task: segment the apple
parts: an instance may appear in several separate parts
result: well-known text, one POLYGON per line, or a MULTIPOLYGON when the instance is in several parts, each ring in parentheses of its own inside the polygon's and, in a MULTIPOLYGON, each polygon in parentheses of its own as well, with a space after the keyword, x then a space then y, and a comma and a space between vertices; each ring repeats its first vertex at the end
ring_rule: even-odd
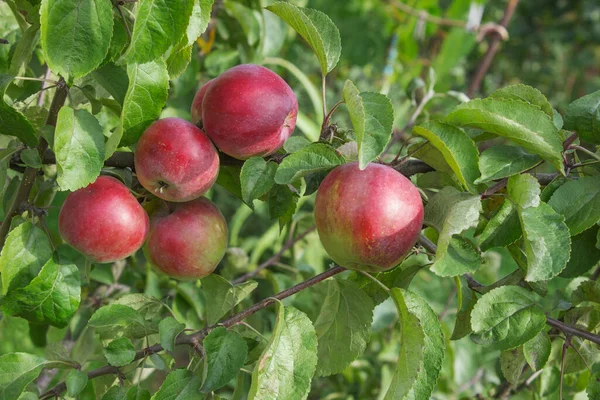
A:
POLYGON ((379 272, 391 269, 398 265, 416 242, 422 227, 424 211, 422 201, 418 190, 408 179, 392 168, 384 165, 371 163, 363 170, 359 169, 357 162, 337 166, 322 182, 317 193, 315 207, 315 216, 317 229, 321 242, 329 255, 337 264, 350 269, 368 272, 379 272))
POLYGON ((134 157, 134 161, 137 177, 142 186, 157 196, 165 200, 175 202, 183 202, 192 200, 204 194, 215 183, 219 169, 219 155, 209 139, 196 125, 182 119, 173 117, 159 120, 150 125, 142 135, 137 145, 134 157))
POLYGON ((202 278, 212 273, 223 257, 227 249, 228 241, 228 231, 226 221, 217 207, 207 199, 202 197, 190 202, 174 204, 172 210, 159 211, 152 217, 150 231, 147 243, 147 253, 152 264, 165 274, 171 277, 182 280, 193 280, 202 278))
POLYGON ((202 106, 204 97, 207 90, 209 86, 213 81, 215 79, 211 79, 202 86, 197 92, 193 100, 191 108, 191 116, 193 124, 198 124, 202 119, 202 106))
POLYGON ((95 182, 68 195, 60 210, 58 223, 61 236, 66 242, 93 261, 99 263, 108 263, 123 259, 133 254, 142 246, 149 231, 149 219, 147 214, 126 186, 116 179, 108 176, 99 176, 95 182))
POLYGON ((227 70, 211 82, 202 101, 202 110, 203 126, 206 133, 221 151, 235 158, 244 160, 254 156, 266 156, 278 150, 291 135, 295 126, 298 109, 297 99, 288 84, 279 76, 265 67, 251 64, 243 64, 227 70))

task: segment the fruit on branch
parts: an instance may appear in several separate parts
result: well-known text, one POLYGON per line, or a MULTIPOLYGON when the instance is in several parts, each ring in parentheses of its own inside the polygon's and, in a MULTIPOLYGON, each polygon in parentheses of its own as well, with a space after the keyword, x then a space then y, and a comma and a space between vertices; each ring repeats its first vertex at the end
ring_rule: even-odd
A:
POLYGON ((95 182, 68 195, 62 206, 59 216, 59 230, 62 237, 66 242, 93 261, 100 263, 108 263, 123 259, 133 254, 142 246, 149 231, 149 219, 147 214, 126 186, 116 179, 108 176, 99 176, 95 182))
POLYGON ((226 221, 217 207, 207 199, 202 197, 187 203, 177 203, 172 210, 161 210, 152 217, 151 227, 147 243, 147 253, 152 263, 161 271, 171 277, 182 280, 192 280, 204 277, 213 272, 225 254, 228 242, 228 231, 226 221))
POLYGON ((193 124, 198 124, 202 119, 202 106, 204 97, 209 86, 215 79, 211 79, 202 86, 197 92, 193 100, 191 108, 191 116, 193 124))
POLYGON ((197 127, 193 124, 180 118, 164 118, 153 123, 142 135, 137 145, 134 158, 135 167, 138 179, 145 188, 157 196, 165 200, 175 202, 183 202, 195 199, 205 193, 215 182, 218 174, 219 166, 219 155, 207 136, 197 127))
POLYGON ((357 163, 350 163, 338 167, 329 173, 318 189, 315 206, 315 216, 317 229, 322 243, 331 258, 341 266, 351 269, 369 272, 378 272, 387 270, 397 266, 416 242, 422 226, 424 212, 421 197, 415 186, 405 177, 390 167, 379 164, 370 163, 362 172, 357 163))
POLYGON ((278 150, 291 135, 295 126, 298 109, 297 99, 288 84, 279 76, 265 67, 249 64, 245 64, 231 68, 213 80, 207 90, 202 102, 202 114, 204 130, 221 151, 235 158, 244 160, 254 156, 266 156, 278 150))

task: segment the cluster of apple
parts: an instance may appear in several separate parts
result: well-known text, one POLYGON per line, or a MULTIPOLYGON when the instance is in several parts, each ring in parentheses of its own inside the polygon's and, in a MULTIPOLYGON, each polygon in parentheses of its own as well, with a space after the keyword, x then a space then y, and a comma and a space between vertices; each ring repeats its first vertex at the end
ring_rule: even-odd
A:
MULTIPOLYGON (((165 274, 178 279, 197 279, 212 273, 224 255, 228 240, 227 223, 217 207, 202 195, 215 183, 219 168, 219 156, 215 147, 232 157, 243 160, 256 156, 266 156, 278 150, 290 136, 295 126, 298 107, 294 93, 284 80, 269 69, 255 65, 241 65, 230 69, 201 87, 194 98, 191 111, 194 124, 178 118, 167 118, 156 121, 143 133, 137 145, 134 158, 137 177, 142 186, 165 202, 167 206, 153 214, 152 221, 126 187, 114 178, 101 176, 92 184, 69 195, 62 208, 59 218, 59 229, 65 241, 95 262, 104 263, 122 259, 134 253, 146 242, 149 260, 165 274), (203 130, 197 126, 202 121, 203 130)), ((417 240, 423 220, 423 207, 419 192, 410 181, 392 168, 381 164, 370 164, 362 171, 356 162, 336 167, 322 183, 316 196, 315 215, 317 229, 323 246, 334 261, 347 268, 371 272, 380 272, 397 266, 417 240)))
POLYGON ((166 118, 156 121, 145 130, 135 149, 134 160, 137 177, 142 186, 159 198, 165 200, 165 207, 154 212, 151 219, 127 187, 114 178, 101 176, 93 183, 70 194, 64 202, 59 217, 59 230, 64 240, 94 262, 107 263, 125 258, 134 253, 146 242, 149 261, 166 274, 177 279, 197 279, 212 273, 224 255, 228 241, 227 223, 218 208, 203 196, 216 181, 219 169, 219 156, 215 147, 232 157, 243 160, 255 156, 266 156, 278 150, 294 130, 298 108, 296 97, 287 83, 275 73, 261 66, 248 64, 234 67, 202 86, 195 96, 191 111, 194 123, 203 122, 203 130, 191 123, 179 118, 166 118))

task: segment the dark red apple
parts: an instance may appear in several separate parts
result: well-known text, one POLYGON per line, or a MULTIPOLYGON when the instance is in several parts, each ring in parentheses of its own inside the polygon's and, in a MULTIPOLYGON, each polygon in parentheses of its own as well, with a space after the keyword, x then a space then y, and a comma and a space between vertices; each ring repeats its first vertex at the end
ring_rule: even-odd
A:
POLYGON ((191 108, 191 116, 193 124, 198 124, 202 119, 202 105, 205 94, 209 86, 213 81, 215 79, 211 79, 202 86, 197 92, 193 100, 191 108))
POLYGON ((212 81, 205 94, 202 103, 202 114, 204 129, 207 134, 221 151, 235 158, 244 160, 254 156, 266 156, 278 150, 291 135, 295 126, 298 109, 297 100, 291 88, 281 77, 265 67, 250 64, 246 64, 231 68, 212 81))
POLYGON ((204 277, 212 273, 225 254, 228 242, 228 231, 226 222, 222 214, 212 202, 202 197, 187 203, 177 203, 170 212, 159 212, 153 216, 147 243, 148 254, 151 262, 161 271, 171 277, 182 280, 192 280, 204 277))
POLYGON ((126 186, 116 179, 108 176, 99 176, 95 182, 68 195, 62 206, 59 216, 59 231, 65 241, 93 261, 99 263, 108 263, 123 259, 135 253, 143 244, 149 229, 149 219, 147 214, 126 186))
POLYGON ((193 124, 180 118, 164 118, 153 123, 142 135, 137 145, 134 160, 137 177, 141 184, 148 190, 157 196, 168 201, 177 202, 184 202, 197 198, 206 192, 215 182, 218 174, 219 166, 219 157, 216 150, 206 135, 197 127, 193 124))
POLYGON ((315 216, 318 233, 324 248, 335 262, 346 268, 369 272, 381 272, 397 266, 415 243, 421 230, 424 212, 421 197, 415 186, 405 177, 390 167, 379 164, 370 163, 362 172, 357 163, 350 163, 338 167, 329 173, 318 189, 315 207, 315 216))

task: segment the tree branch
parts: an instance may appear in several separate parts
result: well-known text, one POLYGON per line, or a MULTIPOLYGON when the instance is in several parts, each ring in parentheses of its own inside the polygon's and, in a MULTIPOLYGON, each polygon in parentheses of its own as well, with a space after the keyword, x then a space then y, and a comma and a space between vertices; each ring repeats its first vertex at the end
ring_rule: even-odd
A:
MULTIPOLYGON (((282 300, 295 294, 328 278, 345 271, 344 267, 336 266, 328 270, 279 293, 274 296, 265 299, 219 323, 188 335, 184 334, 180 334, 175 341, 176 345, 194 345, 206 337, 211 331, 220 326, 228 328, 240 322, 251 315, 265 308, 278 300, 282 300)), ((101 376, 121 373, 120 370, 113 366, 107 365, 88 372, 88 379, 92 379, 101 376)), ((156 353, 163 351, 161 344, 156 344, 145 348, 137 352, 133 361, 134 362, 156 353)), ((57 397, 66 389, 66 382, 61 382, 40 396, 41 400, 57 397)))
MULTIPOLYGON (((27 167, 23 174, 23 178, 19 187, 16 195, 0 227, 0 248, 2 248, 10 229, 12 219, 22 211, 24 206, 28 205, 29 194, 37 176, 38 168, 27 167)), ((62 76, 58 82, 56 91, 49 110, 45 125, 56 126, 58 112, 65 103, 68 91, 68 87, 62 76)), ((38 142, 37 150, 40 155, 43 155, 48 147, 47 142, 41 135, 38 142)))

